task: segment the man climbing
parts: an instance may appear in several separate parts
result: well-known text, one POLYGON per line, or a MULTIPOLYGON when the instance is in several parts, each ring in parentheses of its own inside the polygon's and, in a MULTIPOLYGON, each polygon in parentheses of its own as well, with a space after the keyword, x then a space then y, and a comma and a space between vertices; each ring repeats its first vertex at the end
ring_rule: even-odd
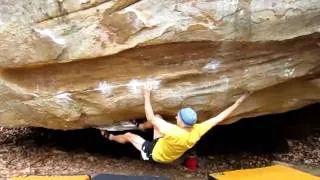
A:
POLYGON ((213 127, 224 120, 249 96, 246 94, 242 96, 231 106, 216 116, 199 124, 196 124, 197 118, 196 112, 190 108, 183 108, 177 113, 176 118, 177 125, 172 124, 162 119, 160 115, 155 115, 152 108, 150 98, 152 88, 148 84, 144 90, 145 110, 147 121, 137 125, 140 130, 143 130, 149 128, 153 128, 154 134, 153 141, 147 141, 138 135, 128 132, 121 135, 114 135, 105 131, 101 131, 102 135, 109 140, 124 144, 127 143, 132 143, 136 149, 137 149, 141 152, 141 156, 144 160, 148 160, 163 163, 170 163, 182 156, 188 149, 192 148, 203 135, 213 127))

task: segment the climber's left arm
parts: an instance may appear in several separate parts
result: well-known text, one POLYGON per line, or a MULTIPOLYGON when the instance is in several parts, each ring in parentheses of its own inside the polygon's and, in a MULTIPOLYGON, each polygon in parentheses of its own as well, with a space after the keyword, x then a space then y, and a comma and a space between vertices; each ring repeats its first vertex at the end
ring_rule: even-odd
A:
POLYGON ((200 124, 201 129, 200 131, 202 135, 206 133, 208 131, 213 127, 217 125, 218 124, 223 121, 233 113, 240 105, 249 95, 247 93, 243 95, 232 105, 216 116, 205 121, 200 124))

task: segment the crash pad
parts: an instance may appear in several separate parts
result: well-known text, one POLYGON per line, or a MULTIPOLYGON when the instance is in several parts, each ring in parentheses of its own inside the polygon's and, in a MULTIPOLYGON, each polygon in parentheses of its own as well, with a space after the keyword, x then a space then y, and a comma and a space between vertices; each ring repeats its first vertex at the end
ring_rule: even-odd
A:
POLYGON ((218 173, 213 173, 209 175, 209 179, 216 180, 269 180, 273 179, 290 180, 320 180, 320 177, 317 177, 307 173, 300 171, 296 169, 281 165, 274 165, 272 166, 267 167, 252 169, 237 170, 218 173))
POLYGON ((95 176, 91 179, 94 180, 167 180, 169 179, 165 177, 153 176, 134 176, 122 175, 106 174, 100 174, 95 176))
POLYGON ((84 176, 33 176, 17 177, 13 177, 12 180, 90 180, 90 177, 86 175, 82 175, 84 176))

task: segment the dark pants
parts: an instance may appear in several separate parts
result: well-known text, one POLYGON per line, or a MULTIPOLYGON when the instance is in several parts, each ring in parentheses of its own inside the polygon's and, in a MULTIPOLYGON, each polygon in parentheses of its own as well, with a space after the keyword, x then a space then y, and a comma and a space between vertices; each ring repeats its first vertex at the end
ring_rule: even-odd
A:
POLYGON ((152 157, 152 152, 159 138, 155 139, 151 141, 147 141, 147 139, 143 144, 142 146, 141 157, 143 160, 148 160, 154 162, 155 162, 153 158, 152 157))

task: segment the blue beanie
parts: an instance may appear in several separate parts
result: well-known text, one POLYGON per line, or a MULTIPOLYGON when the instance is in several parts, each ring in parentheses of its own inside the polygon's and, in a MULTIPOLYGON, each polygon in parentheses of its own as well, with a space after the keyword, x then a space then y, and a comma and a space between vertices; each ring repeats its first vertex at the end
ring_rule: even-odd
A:
POLYGON ((184 124, 188 126, 192 126, 196 123, 197 119, 197 114, 193 109, 188 107, 189 108, 184 108, 179 111, 179 115, 181 119, 184 123, 184 124))

